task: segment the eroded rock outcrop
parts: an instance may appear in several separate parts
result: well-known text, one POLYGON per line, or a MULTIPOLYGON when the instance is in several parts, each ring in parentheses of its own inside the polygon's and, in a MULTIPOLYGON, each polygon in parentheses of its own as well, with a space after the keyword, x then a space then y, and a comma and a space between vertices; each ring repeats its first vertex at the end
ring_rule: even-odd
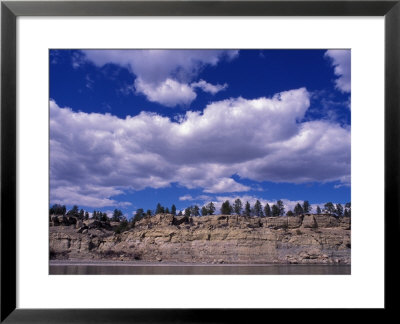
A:
POLYGON ((236 263, 298 263, 305 264, 338 263, 349 264, 351 247, 350 238, 350 218, 338 218, 328 215, 306 215, 291 217, 274 217, 264 218, 223 215, 196 217, 179 217, 168 214, 161 214, 151 217, 147 217, 136 223, 134 227, 120 234, 114 233, 111 226, 99 226, 90 221, 86 221, 76 230, 75 226, 58 225, 50 227, 50 258, 79 259, 103 259, 136 260, 154 262, 236 263))

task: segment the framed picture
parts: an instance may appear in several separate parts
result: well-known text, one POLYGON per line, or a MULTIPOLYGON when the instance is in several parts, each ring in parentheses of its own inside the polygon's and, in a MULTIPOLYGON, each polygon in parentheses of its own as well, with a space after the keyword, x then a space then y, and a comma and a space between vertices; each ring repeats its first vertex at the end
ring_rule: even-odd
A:
POLYGON ((344 1, 160 1, 92 2, 66 1, 30 2, 4 1, 1 7, 2 40, 1 95, 1 320, 8 322, 162 322, 235 321, 237 312, 264 312, 272 308, 393 308, 390 292, 396 281, 389 251, 398 232, 398 199, 400 8, 398 1, 344 1), (368 280, 369 291, 363 291, 368 280))

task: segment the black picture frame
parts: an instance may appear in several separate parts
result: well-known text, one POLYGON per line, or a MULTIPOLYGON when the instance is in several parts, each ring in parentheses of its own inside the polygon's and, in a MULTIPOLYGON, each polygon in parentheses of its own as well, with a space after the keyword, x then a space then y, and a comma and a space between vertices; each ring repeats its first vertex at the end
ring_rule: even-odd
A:
POLYGON ((16 309, 16 192, 17 188, 16 177, 16 133, 16 20, 18 16, 384 16, 385 20, 385 310, 394 310, 396 305, 394 294, 399 280, 395 273, 394 261, 398 251, 391 255, 389 249, 395 249, 400 227, 398 211, 400 203, 399 186, 400 175, 399 168, 400 143, 399 139, 400 115, 400 0, 390 1, 291 1, 114 1, 1 1, 1 242, 1 322, 10 323, 124 323, 132 322, 139 323, 149 322, 162 323, 237 322, 242 314, 250 319, 263 318, 267 309, 253 309, 216 309, 212 310, 179 309, 16 309))

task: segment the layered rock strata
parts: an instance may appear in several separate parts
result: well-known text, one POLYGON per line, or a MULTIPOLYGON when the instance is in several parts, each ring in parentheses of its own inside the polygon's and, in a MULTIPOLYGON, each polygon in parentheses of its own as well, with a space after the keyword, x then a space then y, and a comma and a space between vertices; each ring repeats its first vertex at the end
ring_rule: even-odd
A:
POLYGON ((220 215, 197 217, 179 217, 168 214, 161 214, 151 217, 147 217, 136 223, 134 227, 117 235, 110 226, 101 222, 77 221, 70 225, 60 222, 50 222, 50 259, 86 260, 117 260, 155 262, 220 263, 231 264, 255 264, 278 263, 311 264, 350 264, 351 241, 350 236, 350 217, 336 218, 329 215, 305 215, 293 217, 274 217, 266 218, 220 215))

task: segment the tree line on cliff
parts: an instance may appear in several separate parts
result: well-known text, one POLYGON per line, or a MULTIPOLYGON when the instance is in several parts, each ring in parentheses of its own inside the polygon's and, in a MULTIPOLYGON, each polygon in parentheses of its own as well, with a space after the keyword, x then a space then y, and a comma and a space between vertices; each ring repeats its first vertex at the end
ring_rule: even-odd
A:
MULTIPOLYGON (((248 217, 252 216, 263 217, 296 216, 311 213, 312 209, 310 202, 306 200, 301 204, 298 202, 292 210, 288 210, 285 214, 285 208, 283 202, 279 200, 271 206, 267 202, 264 207, 258 199, 253 206, 247 201, 244 205, 240 199, 236 199, 232 205, 229 200, 223 202, 220 209, 220 214, 227 215, 239 215, 248 217)), ((131 222, 136 222, 147 216, 151 216, 159 214, 171 214, 177 216, 184 216, 188 217, 193 216, 201 216, 214 215, 216 211, 215 205, 212 201, 200 208, 198 205, 189 206, 182 211, 177 212, 176 206, 173 204, 171 208, 165 207, 158 203, 154 211, 149 209, 145 212, 143 208, 138 208, 131 222)), ((325 213, 337 217, 351 217, 351 203, 349 202, 344 205, 329 202, 324 205, 322 210, 318 205, 314 213, 319 214, 325 213)), ((49 211, 49 215, 56 215, 73 216, 83 220, 89 219, 89 212, 82 209, 75 205, 67 212, 66 205, 54 204, 49 211)), ((127 222, 127 218, 124 216, 122 211, 118 209, 114 209, 112 216, 110 217, 104 212, 93 210, 91 219, 102 221, 127 222)))
MULTIPOLYGON (((280 199, 274 204, 272 206, 267 202, 264 207, 258 199, 253 206, 247 201, 244 205, 240 199, 236 199, 232 206, 229 200, 223 202, 220 209, 220 213, 224 215, 233 215, 231 214, 246 216, 267 217, 296 216, 311 213, 312 209, 309 201, 305 200, 302 204, 298 203, 295 206, 293 210, 289 210, 285 213, 285 208, 283 203, 280 199)), ((320 214, 324 213, 332 215, 336 217, 340 217, 344 216, 349 217, 351 216, 351 203, 346 203, 344 207, 340 204, 334 204, 330 201, 324 205, 322 210, 318 205, 316 208, 316 214, 320 214)), ((201 215, 213 215, 216 209, 214 204, 211 202, 201 208, 201 215)), ((184 215, 189 216, 200 216, 199 209, 197 205, 187 207, 184 211, 184 215)))
MULTIPOLYGON (((75 217, 81 220, 87 220, 90 218, 97 220, 102 221, 106 221, 110 220, 110 218, 107 213, 99 211, 94 210, 91 217, 90 217, 89 212, 79 208, 76 204, 71 209, 67 211, 66 205, 55 204, 50 207, 49 212, 50 216, 54 215, 71 216, 75 217)), ((115 221, 117 222, 121 221, 124 217, 123 213, 120 209, 115 209, 112 214, 111 221, 115 221)))

